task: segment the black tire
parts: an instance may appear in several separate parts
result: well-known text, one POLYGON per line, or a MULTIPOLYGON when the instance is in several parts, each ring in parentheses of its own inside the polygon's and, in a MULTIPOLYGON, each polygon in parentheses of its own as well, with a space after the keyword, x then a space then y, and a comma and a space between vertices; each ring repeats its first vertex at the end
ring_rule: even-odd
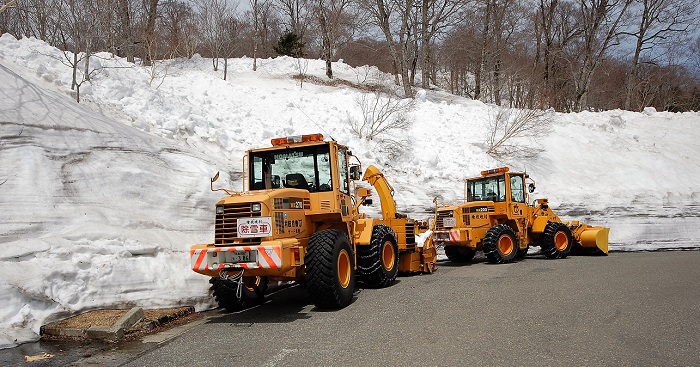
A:
POLYGON ((570 229, 565 224, 558 222, 552 222, 547 224, 540 238, 540 246, 545 256, 550 259, 562 259, 567 257, 573 247, 574 243, 570 229))
POLYGON ((380 288, 387 287, 394 283, 398 273, 399 263, 399 255, 396 237, 392 229, 385 225, 378 225, 373 228, 370 244, 366 246, 357 246, 357 253, 359 278, 365 287, 380 288))
POLYGON ((314 304, 320 309, 337 309, 345 307, 351 303, 355 285, 355 276, 353 251, 346 234, 339 230, 329 229, 314 233, 310 238, 305 257, 306 271, 306 287, 314 304))
POLYGON ((264 299, 264 294, 267 288, 267 278, 263 278, 255 277, 254 284, 250 284, 242 286, 240 298, 237 294, 238 284, 237 282, 217 277, 213 277, 209 281, 211 285, 210 289, 213 291, 213 295, 219 306, 230 312, 236 312, 253 305, 261 303, 264 299))
POLYGON ((526 248, 522 249, 518 249, 516 255, 516 259, 524 259, 529 249, 529 244, 526 248))
POLYGON ((484 252, 489 262, 502 264, 512 262, 516 255, 519 247, 518 240, 512 228, 504 224, 496 225, 489 229, 483 239, 483 244, 484 252))
POLYGON ((450 245, 444 247, 446 257, 452 262, 456 262, 460 263, 467 262, 471 261, 475 255, 476 251, 470 248, 462 246, 450 245))

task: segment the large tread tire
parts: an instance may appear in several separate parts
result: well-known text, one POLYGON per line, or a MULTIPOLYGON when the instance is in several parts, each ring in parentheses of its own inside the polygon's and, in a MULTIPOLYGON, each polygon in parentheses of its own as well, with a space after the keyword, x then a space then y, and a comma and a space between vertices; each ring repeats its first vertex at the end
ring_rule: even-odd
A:
POLYGON ((522 249, 518 249, 516 256, 516 259, 524 259, 526 256, 529 250, 529 244, 526 248, 522 249))
POLYGON ((499 264, 512 262, 516 256, 519 246, 517 236, 511 227, 504 224, 496 225, 489 229, 483 239, 483 244, 484 252, 489 262, 499 264))
POLYGON ((259 281, 255 287, 251 287, 243 286, 240 299, 237 294, 238 284, 233 281, 217 277, 214 277, 209 280, 214 297, 220 307, 224 308, 230 312, 236 312, 251 306, 262 302, 264 298, 264 294, 267 287, 267 278, 258 278, 259 281))
POLYGON ((550 259, 561 259, 566 258, 571 251, 574 244, 573 236, 569 227, 562 223, 558 222, 551 222, 546 225, 540 239, 540 247, 545 256, 550 259))
POLYGON ((313 234, 310 239, 305 257, 306 271, 306 287, 313 302, 319 309, 339 309, 345 307, 351 303, 354 294, 355 282, 354 258, 352 249, 347 236, 344 232, 334 229, 328 229, 313 234))
POLYGON ((448 259, 452 262, 462 263, 471 261, 474 258, 476 251, 470 248, 462 246, 450 245, 444 247, 445 253, 448 259))
POLYGON ((393 284, 398 273, 399 263, 399 257, 398 246, 395 234, 391 228, 385 225, 376 225, 373 229, 370 244, 366 246, 357 246, 357 253, 359 278, 364 286, 372 288, 382 288, 387 287, 393 284))

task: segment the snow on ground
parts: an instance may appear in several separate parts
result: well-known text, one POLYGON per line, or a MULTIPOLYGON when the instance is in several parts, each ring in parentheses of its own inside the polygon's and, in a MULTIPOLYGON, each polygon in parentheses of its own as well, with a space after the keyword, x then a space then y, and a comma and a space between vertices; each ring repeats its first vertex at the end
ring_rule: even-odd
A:
MULTIPOLYGON (((429 217, 434 196, 443 204, 461 200, 464 178, 478 174, 482 169, 506 165, 526 171, 538 182, 535 197, 547 197, 562 217, 610 227, 611 250, 700 247, 698 204, 700 200, 700 161, 694 158, 700 150, 700 113, 606 111, 569 114, 553 113, 550 132, 529 145, 543 149, 536 157, 497 161, 483 153, 488 121, 496 114, 496 107, 434 91, 419 91, 410 114, 412 128, 390 132, 382 138, 400 141, 401 150, 389 149, 378 140, 367 141, 354 135, 350 122, 362 119, 357 102, 366 92, 344 85, 324 86, 291 78, 300 72, 323 79, 324 61, 281 58, 258 60, 258 72, 251 71, 252 59, 229 59, 228 81, 222 80, 222 71, 213 71, 211 60, 198 57, 156 63, 154 67, 139 67, 104 52, 91 60, 91 65, 102 70, 81 88, 81 104, 74 103, 70 89, 70 69, 61 63, 63 53, 34 38, 17 40, 5 34, 0 39, 0 183, 0 273, 0 348, 36 338, 41 325, 66 315, 93 308, 137 305, 152 308, 194 303, 200 309, 213 306, 207 292, 207 279, 189 270, 187 250, 194 243, 208 242, 213 234, 212 207, 220 195, 209 190, 209 177, 221 170, 224 186, 240 188, 241 158, 247 148, 269 146, 270 138, 319 132, 349 146, 365 165, 374 164, 382 168, 396 190, 395 198, 401 210, 419 219, 429 217)), ((387 78, 372 67, 352 68, 340 61, 333 64, 335 77, 355 83, 379 83, 387 78)))

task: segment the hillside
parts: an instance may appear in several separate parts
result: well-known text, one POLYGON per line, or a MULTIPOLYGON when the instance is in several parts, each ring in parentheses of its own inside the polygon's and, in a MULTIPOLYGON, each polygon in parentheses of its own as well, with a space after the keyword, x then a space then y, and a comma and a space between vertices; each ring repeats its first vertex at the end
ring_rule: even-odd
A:
POLYGON ((40 325, 61 316, 92 308, 130 305, 157 306, 196 304, 199 309, 211 307, 205 278, 190 271, 186 252, 191 244, 210 241, 213 229, 213 206, 220 194, 209 191, 209 177, 221 170, 224 186, 240 188, 241 158, 247 148, 267 146, 273 137, 320 132, 351 147, 364 165, 374 164, 382 168, 396 190, 395 198, 401 211, 418 218, 429 218, 434 196, 443 204, 461 200, 464 178, 501 165, 525 170, 537 181, 536 197, 549 197, 553 207, 567 219, 579 219, 611 227, 611 250, 700 247, 700 162, 694 157, 700 150, 700 113, 684 113, 608 111, 565 114, 550 112, 551 126, 536 140, 524 140, 520 143, 539 152, 534 157, 512 157, 498 161, 484 153, 489 121, 497 114, 497 107, 435 91, 420 91, 407 114, 411 127, 390 131, 376 140, 359 139, 352 129, 352 121, 361 121, 359 101, 373 94, 346 84, 380 84, 392 80, 371 67, 353 68, 341 62, 333 63, 335 76, 350 82, 329 86, 292 78, 300 72, 323 79, 324 61, 283 58, 258 60, 258 72, 251 71, 252 59, 229 59, 229 80, 222 80, 222 71, 214 72, 210 60, 199 57, 162 62, 151 68, 134 65, 105 53, 90 63, 102 70, 81 88, 81 104, 74 101, 70 92, 70 69, 61 63, 63 53, 35 39, 17 40, 5 34, 0 39, 0 183, 0 293, 0 347, 35 338, 40 325), (390 147, 381 139, 399 142, 390 147))

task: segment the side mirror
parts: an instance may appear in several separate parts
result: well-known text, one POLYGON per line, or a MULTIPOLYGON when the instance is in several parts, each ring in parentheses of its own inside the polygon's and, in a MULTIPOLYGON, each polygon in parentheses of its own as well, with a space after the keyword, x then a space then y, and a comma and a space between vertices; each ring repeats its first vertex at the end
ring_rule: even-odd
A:
POLYGON ((219 177, 219 173, 218 171, 212 179, 211 177, 211 183, 213 183, 217 181, 219 177))
POLYGON ((360 165, 351 165, 349 168, 349 175, 351 180, 357 180, 361 179, 360 165))
POLYGON ((364 206, 368 206, 373 204, 373 200, 368 198, 364 200, 362 204, 364 206))
POLYGON ((534 183, 530 183, 528 186, 528 190, 530 194, 531 193, 534 192, 535 188, 536 188, 534 183))

